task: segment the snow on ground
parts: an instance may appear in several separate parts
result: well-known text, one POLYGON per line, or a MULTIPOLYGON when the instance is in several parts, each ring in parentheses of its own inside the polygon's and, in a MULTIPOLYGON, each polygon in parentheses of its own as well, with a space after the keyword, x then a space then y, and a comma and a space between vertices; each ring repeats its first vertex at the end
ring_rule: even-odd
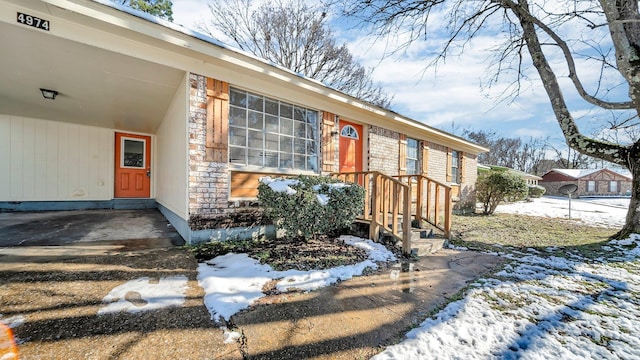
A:
POLYGON ((253 259, 244 254, 231 253, 217 257, 205 263, 198 264, 198 280, 200 285, 205 291, 204 302, 215 321, 222 319, 229 320, 232 315, 246 308, 265 295, 262 291, 264 285, 273 280, 278 280, 276 286, 279 291, 299 290, 308 291, 333 284, 341 280, 345 280, 361 274, 367 268, 377 269, 377 262, 395 260, 395 256, 380 244, 367 240, 351 236, 341 236, 341 240, 350 245, 362 248, 368 252, 368 259, 355 265, 347 266, 341 266, 324 270, 298 271, 300 270, 277 271, 266 265, 260 264, 258 260, 253 259))
MULTIPOLYGON (((594 198, 582 199, 571 199, 571 219, 592 226, 598 226, 616 228, 621 228, 624 224, 629 202, 629 198, 594 198)), ((534 216, 556 218, 569 218, 569 198, 553 197, 546 196, 529 202, 520 202, 498 205, 495 213, 509 213, 534 216)))
POLYGON ((143 277, 129 281, 112 289, 103 299, 104 302, 109 304, 98 311, 98 315, 125 311, 131 313, 153 310, 173 306, 181 306, 185 300, 185 293, 187 286, 187 276, 179 276, 165 277, 157 279, 151 279, 148 277, 143 277))
MULTIPOLYGON (((513 260, 495 275, 480 279, 473 284, 464 299, 454 302, 407 334, 404 341, 388 348, 373 359, 636 359, 640 358, 640 284, 640 235, 633 235, 630 239, 610 241, 595 259, 586 258, 575 252, 562 257, 553 256, 558 248, 550 248, 547 255, 531 248, 526 252, 505 252, 501 255, 513 260)), ((582 221, 596 222, 602 226, 618 226, 626 213, 625 203, 611 204, 609 200, 578 201, 582 221)), ((500 211, 547 217, 562 217, 562 200, 544 197, 531 203, 520 203, 497 207, 500 211)))

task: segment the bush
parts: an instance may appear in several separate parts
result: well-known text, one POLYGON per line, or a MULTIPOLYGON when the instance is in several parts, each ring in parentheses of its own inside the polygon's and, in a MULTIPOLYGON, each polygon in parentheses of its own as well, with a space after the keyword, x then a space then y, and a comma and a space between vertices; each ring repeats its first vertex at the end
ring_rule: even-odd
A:
POLYGON ((543 187, 538 185, 530 185, 528 188, 528 197, 531 198, 539 198, 543 196, 546 191, 547 190, 543 187))
POLYGON ((517 175, 509 173, 505 171, 497 171, 493 170, 484 174, 479 177, 476 186, 476 192, 477 200, 483 203, 483 214, 493 214, 499 203, 504 200, 511 201, 517 201, 526 198, 528 191, 528 187, 525 180, 517 175))
POLYGON ((318 176, 307 176, 301 175, 294 178, 286 179, 263 178, 260 182, 258 198, 264 210, 265 216, 269 219, 279 228, 285 230, 285 236, 292 238, 301 237, 306 241, 319 235, 328 234, 337 230, 350 226, 362 211, 364 204, 364 189, 356 184, 344 184, 333 178, 318 176))

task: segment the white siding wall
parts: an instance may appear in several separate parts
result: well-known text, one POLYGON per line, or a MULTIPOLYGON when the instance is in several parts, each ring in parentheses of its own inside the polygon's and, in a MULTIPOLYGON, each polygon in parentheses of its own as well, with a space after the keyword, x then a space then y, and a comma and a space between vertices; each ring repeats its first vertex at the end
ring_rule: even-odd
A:
POLYGON ((155 173, 156 195, 156 200, 161 204, 185 220, 188 218, 188 190, 187 186, 188 178, 188 119, 188 105, 187 74, 176 92, 169 108, 158 130, 156 137, 156 169, 155 173))
POLYGON ((0 114, 0 180, 0 201, 88 200, 109 200, 113 198, 113 177, 114 135, 113 130, 109 129, 0 114))

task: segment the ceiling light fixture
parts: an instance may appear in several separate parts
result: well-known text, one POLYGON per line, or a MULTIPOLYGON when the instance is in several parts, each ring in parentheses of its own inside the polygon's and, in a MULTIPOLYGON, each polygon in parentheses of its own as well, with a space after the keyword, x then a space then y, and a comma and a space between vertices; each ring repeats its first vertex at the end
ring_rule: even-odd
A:
POLYGON ((57 91, 48 89, 40 88, 42 95, 45 99, 55 100, 55 99, 58 94, 58 92, 57 91))

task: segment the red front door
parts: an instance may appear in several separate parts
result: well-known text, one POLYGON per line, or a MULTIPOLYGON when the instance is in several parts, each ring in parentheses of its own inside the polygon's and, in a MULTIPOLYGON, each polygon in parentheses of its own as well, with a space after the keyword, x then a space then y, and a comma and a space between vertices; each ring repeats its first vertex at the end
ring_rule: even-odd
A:
POLYGON ((363 127, 360 125, 340 120, 340 130, 339 153, 339 172, 362 172, 363 145, 362 132, 363 127))
POLYGON ((116 133, 115 140, 115 186, 114 197, 119 198, 150 198, 151 144, 151 140, 150 136, 122 133, 116 133))

